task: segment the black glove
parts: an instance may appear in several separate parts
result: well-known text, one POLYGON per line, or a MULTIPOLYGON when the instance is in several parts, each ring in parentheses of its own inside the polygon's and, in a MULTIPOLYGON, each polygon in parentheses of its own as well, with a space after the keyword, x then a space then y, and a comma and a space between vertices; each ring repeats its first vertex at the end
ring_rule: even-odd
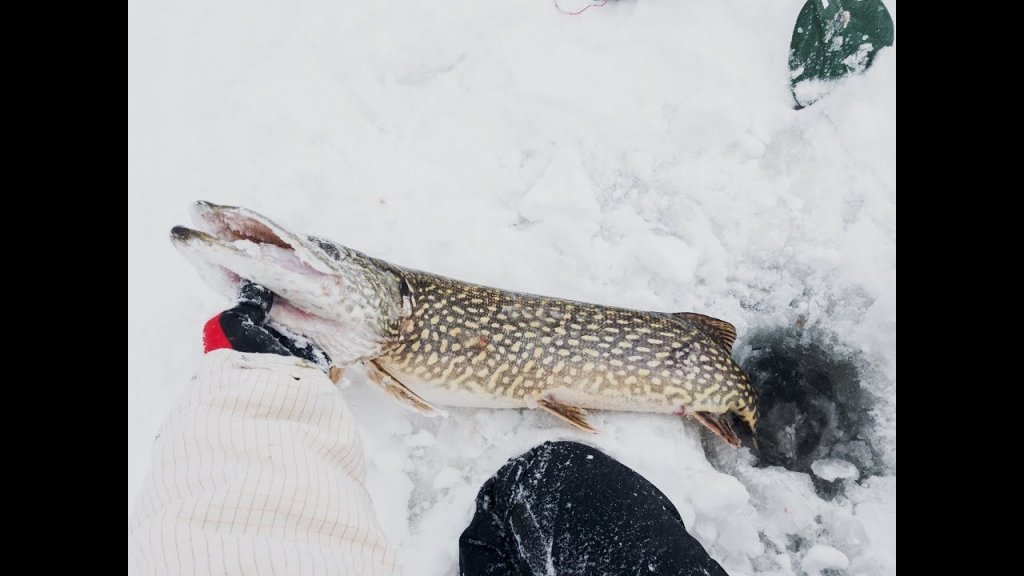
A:
POLYGON ((330 359, 324 351, 310 341, 300 336, 286 333, 265 325, 274 299, 274 293, 262 286, 243 280, 239 293, 237 305, 211 318, 204 327, 203 336, 204 352, 225 348, 236 350, 241 352, 262 353, 301 357, 318 365, 326 372, 330 366, 330 359))

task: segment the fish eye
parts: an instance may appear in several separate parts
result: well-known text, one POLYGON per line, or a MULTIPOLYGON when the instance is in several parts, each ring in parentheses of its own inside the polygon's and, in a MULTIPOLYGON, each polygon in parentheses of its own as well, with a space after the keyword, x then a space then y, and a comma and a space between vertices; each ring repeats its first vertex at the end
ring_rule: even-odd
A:
POLYGON ((335 260, 342 260, 342 253, 338 246, 331 241, 322 239, 314 236, 310 236, 309 240, 314 243, 329 256, 335 260))

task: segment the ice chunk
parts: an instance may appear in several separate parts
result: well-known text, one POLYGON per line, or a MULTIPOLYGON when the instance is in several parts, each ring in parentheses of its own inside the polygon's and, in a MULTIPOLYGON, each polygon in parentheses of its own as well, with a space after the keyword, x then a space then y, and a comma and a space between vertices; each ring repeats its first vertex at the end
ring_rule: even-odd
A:
POLYGON ((812 463, 811 468, 815 475, 824 480, 831 482, 840 479, 849 479, 856 480, 859 476, 859 471, 853 464, 844 460, 833 458, 819 459, 812 463))
POLYGON ((820 574, 825 570, 843 570, 847 568, 849 564, 848 558, 840 551, 833 547, 819 544, 812 547, 805 556, 801 563, 802 569, 809 574, 814 575, 820 574))

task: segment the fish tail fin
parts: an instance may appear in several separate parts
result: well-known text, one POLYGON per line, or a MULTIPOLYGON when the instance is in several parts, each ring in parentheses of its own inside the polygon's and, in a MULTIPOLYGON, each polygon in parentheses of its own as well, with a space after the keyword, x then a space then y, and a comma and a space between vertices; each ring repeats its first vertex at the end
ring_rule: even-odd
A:
POLYGON ((756 425, 757 419, 757 415, 756 408, 749 405, 739 409, 734 409, 733 412, 744 425, 748 432, 751 443, 755 451, 759 451, 759 447, 757 441, 756 425))
POLYGON ((691 413, 697 420, 716 435, 729 444, 736 448, 740 447, 741 442, 733 429, 729 420, 729 413, 715 413, 704 411, 699 411, 691 413))

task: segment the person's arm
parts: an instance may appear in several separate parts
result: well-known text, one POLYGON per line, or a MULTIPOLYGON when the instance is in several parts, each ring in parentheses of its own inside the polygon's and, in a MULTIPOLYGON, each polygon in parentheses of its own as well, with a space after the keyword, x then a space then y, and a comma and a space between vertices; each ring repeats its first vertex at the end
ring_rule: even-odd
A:
MULTIPOLYGON (((163 426, 154 448, 153 464, 129 525, 129 563, 141 573, 300 573, 399 574, 395 555, 383 537, 364 484, 365 469, 361 443, 341 394, 319 366, 301 357, 235 350, 230 342, 240 335, 233 332, 224 339, 229 344, 209 351, 182 402, 163 426)), ((241 319, 239 325, 261 327, 263 318, 241 319)), ((250 341, 261 339, 252 332, 244 336, 250 341)), ((233 312, 228 322, 240 320, 233 312)), ((231 332, 230 324, 217 320, 231 332)))

